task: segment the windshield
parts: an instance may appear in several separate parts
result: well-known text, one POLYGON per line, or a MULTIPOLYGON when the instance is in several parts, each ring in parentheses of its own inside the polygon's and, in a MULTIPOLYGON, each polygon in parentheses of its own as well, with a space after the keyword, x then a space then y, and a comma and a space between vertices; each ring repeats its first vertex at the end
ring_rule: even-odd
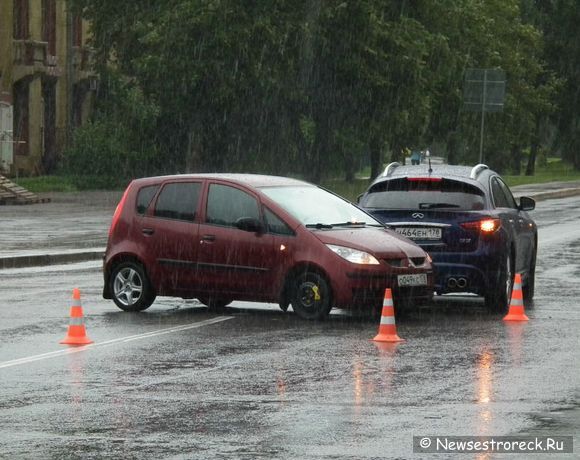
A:
POLYGON ((304 186, 266 187, 261 188, 262 192, 305 225, 320 228, 325 228, 337 226, 359 225, 363 224, 384 227, 379 222, 352 204, 335 195, 315 186, 304 186))

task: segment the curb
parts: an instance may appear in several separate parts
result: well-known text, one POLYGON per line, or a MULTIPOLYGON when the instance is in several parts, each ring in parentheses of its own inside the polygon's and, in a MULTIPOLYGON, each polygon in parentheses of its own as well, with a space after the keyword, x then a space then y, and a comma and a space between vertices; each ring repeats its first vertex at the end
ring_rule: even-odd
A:
POLYGON ((536 201, 541 201, 551 199, 563 198, 580 195, 580 188, 566 188, 568 189, 563 189, 536 193, 527 195, 524 193, 515 195, 518 197, 523 196, 528 196, 536 201))
MULTIPOLYGON (((38 254, 19 256, 0 257, 0 270, 6 269, 23 268, 38 266, 45 266, 80 262, 94 260, 101 260, 104 255, 105 249, 62 253, 44 254, 38 254)), ((580 195, 580 188, 567 188, 563 189, 532 193, 521 193, 515 192, 514 195, 517 199, 522 196, 528 196, 536 201, 540 201, 552 199, 563 198, 580 195)))
POLYGON ((94 260, 100 260, 103 258, 105 250, 103 248, 102 250, 64 253, 28 255, 22 256, 0 257, 0 270, 5 269, 24 268, 28 267, 53 265, 80 262, 94 260))

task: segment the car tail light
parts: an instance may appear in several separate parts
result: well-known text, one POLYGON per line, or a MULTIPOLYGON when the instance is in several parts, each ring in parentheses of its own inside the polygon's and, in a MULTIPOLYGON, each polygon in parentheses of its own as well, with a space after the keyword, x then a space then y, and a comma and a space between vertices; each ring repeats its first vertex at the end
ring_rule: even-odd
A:
POLYGON ((130 184, 125 191, 114 212, 110 228, 109 229, 109 237, 111 236, 117 224, 122 212, 128 193, 130 186, 130 184))
POLYGON ((482 220, 460 223, 461 227, 467 230, 474 230, 479 231, 482 233, 490 234, 496 231, 500 228, 501 224, 500 219, 482 219, 482 220))

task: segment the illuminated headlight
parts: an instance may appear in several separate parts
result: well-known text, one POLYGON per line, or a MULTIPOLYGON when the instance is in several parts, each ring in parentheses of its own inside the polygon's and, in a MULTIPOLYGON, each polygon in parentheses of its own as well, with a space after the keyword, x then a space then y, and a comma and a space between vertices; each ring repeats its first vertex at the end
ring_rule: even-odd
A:
POLYGON ((378 265, 379 261, 375 257, 371 255, 366 252, 346 247, 339 246, 328 244, 327 243, 327 247, 335 253, 344 259, 350 262, 355 264, 370 265, 378 265))

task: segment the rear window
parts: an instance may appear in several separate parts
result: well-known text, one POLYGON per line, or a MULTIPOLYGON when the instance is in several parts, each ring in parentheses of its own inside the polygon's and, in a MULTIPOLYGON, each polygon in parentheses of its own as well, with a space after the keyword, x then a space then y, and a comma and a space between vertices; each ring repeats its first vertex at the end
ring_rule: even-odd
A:
POLYGON ((145 214, 146 211, 150 204, 152 199, 156 193, 160 185, 153 185, 149 186, 142 187, 139 191, 137 196, 136 209, 137 213, 141 215, 145 214))
POLYGON ((361 205, 367 208, 376 209, 408 209, 417 210, 440 209, 467 210, 480 210, 484 208, 484 193, 476 187, 466 183, 452 180, 410 180, 403 178, 381 182, 372 186, 361 205))

